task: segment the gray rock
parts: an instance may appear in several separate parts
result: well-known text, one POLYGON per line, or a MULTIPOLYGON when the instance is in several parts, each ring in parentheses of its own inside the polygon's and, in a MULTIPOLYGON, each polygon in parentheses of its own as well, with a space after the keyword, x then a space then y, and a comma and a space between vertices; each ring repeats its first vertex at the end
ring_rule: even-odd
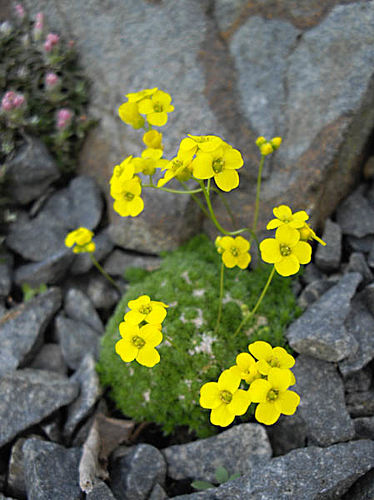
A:
POLYGON ((246 5, 246 0, 216 0, 215 3, 214 13, 216 21, 221 31, 225 31, 229 29, 232 24, 236 21, 239 16, 241 11, 246 5))
POLYGON ((17 203, 26 204, 42 195, 49 186, 49 185, 60 177, 60 173, 55 161, 49 153, 45 145, 38 139, 34 137, 27 137, 27 142, 17 152, 15 156, 8 164, 7 174, 9 183, 9 193, 17 203))
POLYGON ((374 497, 374 470, 371 470, 366 474, 356 481, 346 494, 342 498, 342 500, 372 500, 374 497))
POLYGON ((346 394, 346 404, 348 411, 353 418, 360 417, 369 417, 374 416, 374 390, 367 390, 369 391, 354 392, 346 394))
POLYGON ((62 436, 61 430, 63 421, 65 420, 65 413, 63 416, 64 411, 60 409, 49 417, 39 424, 41 430, 47 437, 51 441, 59 443, 61 442, 62 436))
POLYGON ((301 308, 305 309, 312 304, 317 300, 328 290, 337 283, 337 280, 327 279, 320 279, 309 284, 304 288, 297 300, 298 304, 301 308))
POLYGON ((43 284, 48 284, 50 285, 59 283, 61 281, 74 258, 74 254, 68 249, 64 248, 53 255, 40 262, 32 263, 23 265, 17 268, 14 279, 15 283, 21 286, 26 283, 32 287, 37 287, 43 284))
POLYGON ((270 444, 264 427, 258 424, 246 423, 234 427, 215 436, 185 444, 171 446, 163 450, 168 466, 168 476, 176 480, 190 478, 215 482, 215 471, 218 466, 224 466, 230 474, 238 472, 245 474, 249 472, 256 463, 265 463, 270 459, 272 452, 270 444))
POLYGON ((7 481, 7 487, 9 492, 13 495, 17 497, 26 498, 26 487, 24 477, 24 471, 23 452, 22 447, 27 438, 18 438, 12 447, 11 453, 9 461, 9 465, 7 481))
POLYGON ((98 333, 85 323, 68 318, 63 314, 59 314, 56 319, 55 326, 56 335, 60 343, 64 359, 68 366, 74 370, 78 368, 82 360, 87 353, 92 354, 96 359, 98 352, 98 344, 99 338, 98 333))
POLYGON ((370 268, 373 268, 374 266, 374 243, 373 243, 369 251, 368 259, 368 264, 370 268))
POLYGON ((70 381, 64 377, 54 372, 48 372, 43 370, 23 369, 3 376, 0 380, 0 447, 9 442, 18 434, 29 427, 39 422, 59 408, 68 404, 74 400, 78 393, 78 385, 70 381))
POLYGON ((80 422, 90 414, 102 392, 98 375, 95 369, 95 361, 91 354, 87 354, 83 359, 78 369, 71 378, 72 381, 80 384, 80 392, 78 398, 68 407, 67 418, 64 428, 64 433, 65 437, 70 438, 73 433, 80 422))
POLYGON ((340 226, 329 219, 326 222, 322 238, 325 242, 327 246, 318 245, 315 255, 315 262, 320 269, 325 272, 330 272, 337 271, 340 265, 342 250, 342 232, 340 226))
POLYGON ((305 266, 302 276, 300 278, 301 282, 305 285, 308 285, 315 281, 317 281, 322 280, 325 276, 318 268, 313 262, 312 262, 305 266))
POLYGON ((284 103, 286 99, 286 89, 284 80, 289 64, 289 57, 295 49, 297 38, 300 33, 292 24, 287 21, 277 19, 271 20, 256 16, 252 16, 234 34, 229 46, 238 74, 238 88, 241 100, 240 107, 244 115, 254 129, 258 130, 260 134, 270 138, 280 134, 286 127, 286 116, 284 112, 284 103), (255 51, 253 46, 255 40, 255 51))
POLYGON ((355 439, 370 439, 374 440, 374 416, 370 417, 361 417, 353 419, 355 431, 355 439))
POLYGON ((86 500, 116 500, 109 487, 102 481, 98 481, 90 492, 86 494, 86 500))
POLYGON ((374 464, 374 442, 367 440, 336 444, 327 448, 309 447, 292 451, 281 457, 274 458, 263 466, 255 466, 251 474, 227 483, 218 488, 210 489, 203 492, 175 497, 179 500, 241 500, 245 499, 256 500, 278 500, 301 499, 305 500, 324 499, 339 499, 356 480, 370 470, 374 464))
POLYGON ((166 500, 169 498, 163 488, 158 484, 156 484, 153 489, 150 496, 149 495, 149 500, 166 500))
POLYGON ((358 344, 354 337, 347 330, 344 325, 344 321, 348 313, 350 301, 362 279, 360 273, 348 273, 341 279, 339 283, 323 294, 319 300, 313 304, 288 328, 286 335, 291 347, 300 353, 305 354, 327 361, 335 362, 346 358, 358 349, 358 344))
POLYGON ((339 363, 339 368, 343 375, 346 376, 361 369, 374 358, 374 338, 373 334, 374 328, 374 318, 370 312, 367 309, 358 296, 352 302, 345 324, 346 330, 352 337, 356 339, 358 346, 357 350, 352 352, 348 357, 339 363))
POLYGON ((11 288, 12 272, 12 261, 7 254, 0 253, 0 297, 6 297, 9 293, 11 288))
POLYGON ((367 285, 363 293, 363 298, 366 305, 371 314, 374 316, 374 283, 367 285))
POLYGON ((145 444, 139 444, 129 450, 127 454, 121 458, 115 461, 112 469, 111 480, 111 488, 114 494, 118 498, 125 498, 128 500, 145 500, 151 492, 156 483, 164 484, 166 473, 166 465, 165 460, 161 452, 151 445, 145 444))
POLYGON ((120 296, 119 292, 101 275, 95 275, 90 278, 87 289, 87 294, 96 308, 99 309, 110 309, 119 302, 120 296))
MULTIPOLYGON (((114 245, 113 244, 108 235, 108 231, 104 230, 93 238, 96 245, 94 256, 97 261, 101 261, 106 258, 108 254, 112 251, 114 245)), ((71 274, 77 275, 85 273, 89 271, 94 265, 88 253, 80 253, 82 254, 77 254, 73 264, 70 270, 71 274)))
POLYGON ((364 254, 359 252, 353 252, 350 256, 348 265, 345 270, 345 272, 358 272, 362 275, 363 279, 361 286, 366 285, 373 281, 373 275, 366 261, 364 254))
POLYGON ((363 392, 369 390, 372 380, 372 372, 369 366, 364 368, 364 369, 360 370, 349 375, 345 377, 343 374, 345 391, 348 393, 353 392, 363 392))
POLYGON ((159 268, 161 261, 160 257, 150 256, 145 256, 135 255, 131 253, 116 249, 109 256, 106 260, 104 264, 104 268, 106 272, 113 276, 118 276, 123 277, 124 272, 127 268, 132 267, 140 268, 144 269, 148 271, 152 271, 159 268))
MULTIPOLYGON (((267 432, 273 452, 273 456, 279 456, 284 455, 294 449, 306 447, 307 437, 307 432, 304 420, 300 415, 300 412, 296 412, 291 418, 282 414, 278 421, 274 424, 266 428, 267 432)), ((296 385, 296 391, 298 390, 296 385)))
POLYGON ((338 442, 346 441, 354 437, 354 427, 345 405, 344 388, 343 382, 334 365, 320 360, 301 355, 297 359, 293 370, 296 378, 295 391, 301 396, 298 411, 305 423, 308 443, 325 447, 338 442))
POLYGON ((58 344, 50 343, 45 343, 30 364, 30 368, 52 371, 56 372, 62 375, 67 375, 67 366, 63 358, 61 348, 58 344))
POLYGON ((347 236, 346 239, 350 248, 355 251, 366 253, 370 252, 374 245, 374 237, 373 235, 369 235, 362 238, 358 238, 351 236, 347 236))
POLYGON ((12 309, 0 319, 0 338, 1 348, 0 357, 1 361, 0 366, 0 376, 28 362, 33 356, 42 343, 44 333, 50 321, 61 304, 61 293, 59 289, 53 288, 23 304, 12 309))
POLYGON ((104 332, 104 327, 99 315, 98 314, 91 301, 82 291, 76 288, 70 288, 67 292, 64 299, 64 308, 66 315, 72 319, 79 321, 82 321, 101 334, 104 332))
POLYGON ((363 195, 361 189, 359 188, 346 199, 337 209, 337 221, 344 235, 349 235, 361 238, 368 235, 374 235, 374 210, 368 201, 363 195))
POLYGON ((81 449, 75 448, 67 449, 57 444, 33 438, 27 440, 23 446, 25 474, 25 479, 27 491, 27 498, 30 500, 81 500, 82 494, 79 485, 78 467, 81 453, 81 449))

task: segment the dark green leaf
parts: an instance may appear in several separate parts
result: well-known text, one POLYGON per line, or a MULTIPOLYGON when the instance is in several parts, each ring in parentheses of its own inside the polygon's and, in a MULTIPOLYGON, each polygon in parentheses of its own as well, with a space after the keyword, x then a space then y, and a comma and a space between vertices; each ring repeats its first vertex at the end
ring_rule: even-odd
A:
POLYGON ((215 487, 214 486, 212 483, 206 481, 202 481, 196 480, 198 481, 193 481, 191 484, 192 487, 198 490, 203 490, 211 488, 215 487))

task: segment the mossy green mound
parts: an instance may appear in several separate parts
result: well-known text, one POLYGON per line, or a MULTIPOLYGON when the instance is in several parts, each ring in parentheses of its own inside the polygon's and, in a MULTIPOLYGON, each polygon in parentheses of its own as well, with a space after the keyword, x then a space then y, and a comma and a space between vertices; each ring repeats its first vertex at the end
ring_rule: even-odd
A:
POLYGON ((291 279, 275 276, 256 317, 234 338, 233 333, 242 319, 241 305, 246 305, 251 309, 257 301, 271 270, 271 266, 264 265, 251 272, 225 269, 225 281, 222 319, 218 332, 214 334, 218 307, 220 258, 213 244, 204 236, 198 236, 176 251, 166 255, 159 270, 149 273, 139 270, 133 270, 127 274, 130 284, 129 290, 123 297, 109 322, 104 336, 98 369, 103 385, 111 387, 111 396, 124 414, 138 421, 152 421, 160 424, 166 433, 173 431, 176 426, 186 425, 201 438, 212 434, 217 430, 209 421, 210 411, 202 409, 199 404, 199 391, 202 385, 209 381, 216 381, 221 372, 234 364, 238 353, 247 351, 248 343, 259 339, 268 341, 273 345, 286 346, 283 334, 285 327, 299 314, 291 287, 291 279), (173 346, 165 338, 158 349, 162 361, 153 368, 147 368, 135 362, 125 364, 115 352, 115 344, 120 338, 118 326, 123 319, 128 301, 144 294, 149 295, 152 300, 162 301, 170 305, 167 316, 163 324, 163 332, 172 340, 173 346))

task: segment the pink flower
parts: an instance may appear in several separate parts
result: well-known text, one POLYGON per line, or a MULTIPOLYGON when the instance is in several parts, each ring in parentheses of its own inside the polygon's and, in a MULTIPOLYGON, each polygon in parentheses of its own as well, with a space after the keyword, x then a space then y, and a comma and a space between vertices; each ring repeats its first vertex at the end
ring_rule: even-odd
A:
POLYGON ((16 95, 13 102, 14 104, 14 108, 19 108, 24 104, 25 100, 24 96, 21 94, 16 94, 16 95))
POLYGON ((25 101, 25 97, 21 94, 18 94, 13 91, 9 91, 3 96, 2 100, 1 105, 2 110, 6 111, 10 111, 10 110, 19 108, 23 105, 25 101))
POLYGON ((20 4, 16 4, 15 7, 15 11, 17 16, 21 21, 25 16, 25 11, 22 5, 20 4))
POLYGON ((66 108, 63 108, 58 111, 57 116, 57 128, 61 130, 66 128, 71 122, 73 115, 72 111, 66 108))
POLYGON ((49 33, 46 38, 45 42, 44 43, 44 48, 46 52, 51 52, 54 47, 58 44, 59 40, 60 39, 58 35, 53 33, 49 33))
POLYGON ((35 23, 33 31, 34 40, 36 41, 40 40, 41 37, 43 33, 44 25, 44 13, 40 12, 36 14, 35 19, 35 23))
POLYGON ((55 73, 51 72, 50 72, 46 74, 45 80, 45 84, 47 88, 51 89, 55 87, 59 82, 59 78, 55 73))

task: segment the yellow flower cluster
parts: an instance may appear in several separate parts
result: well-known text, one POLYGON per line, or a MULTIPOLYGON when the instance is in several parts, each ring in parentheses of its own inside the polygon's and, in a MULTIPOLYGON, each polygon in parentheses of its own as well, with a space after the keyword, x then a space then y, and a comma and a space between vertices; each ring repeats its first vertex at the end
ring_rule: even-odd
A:
POLYGON ((259 148, 262 156, 266 156, 272 153, 277 149, 278 149, 281 144, 282 140, 281 137, 276 137, 272 139, 269 141, 265 139, 266 138, 261 136, 256 140, 256 144, 259 148))
POLYGON ((218 253, 222 255, 222 261, 226 267, 231 268, 237 266, 242 269, 246 269, 251 261, 251 255, 249 254, 250 246, 250 242, 241 236, 236 237, 224 236, 225 237, 218 236, 215 241, 218 253))
POLYGON ((140 364, 147 367, 154 367, 160 360, 160 356, 155 347, 159 345, 163 339, 161 325, 167 314, 166 309, 169 306, 162 302, 152 301, 148 295, 143 295, 134 300, 130 301, 128 304, 130 311, 125 314, 124 321, 119 324, 119 331, 122 338, 116 343, 115 348, 116 352, 124 362, 130 362, 135 360, 140 364))
POLYGON ((265 262, 274 264, 276 271, 283 276, 289 276, 297 273, 300 268, 300 264, 308 264, 311 260, 312 246, 306 241, 314 239, 325 246, 325 242, 316 236, 315 232, 310 228, 306 221, 309 217, 305 211, 300 211, 293 213, 291 209, 285 205, 281 205, 273 209, 273 213, 276 218, 271 220, 267 225, 267 229, 276 229, 275 237, 263 240, 260 244, 261 257, 265 262))
POLYGON ((92 240, 94 233, 88 229, 83 227, 79 227, 79 228, 67 234, 65 241, 65 245, 70 248, 73 247, 73 253, 82 253, 86 252, 93 253, 96 247, 94 242, 92 240))
POLYGON ((167 93, 156 87, 152 89, 145 89, 141 91, 127 94, 126 96, 128 100, 120 106, 118 111, 121 120, 130 125, 135 129, 142 128, 145 124, 145 118, 140 115, 145 115, 149 125, 154 126, 162 126, 166 124, 168 119, 168 113, 174 111, 174 106, 171 105, 171 96, 167 93))
POLYGON ((251 403, 258 403, 255 413, 255 417, 259 422, 270 425, 276 422, 281 414, 290 415, 294 414, 300 401, 299 395, 293 391, 287 390, 296 382, 293 374, 290 369, 294 364, 296 360, 281 347, 272 348, 269 343, 262 341, 257 341, 247 346, 250 353, 241 353, 237 356, 235 365, 221 374, 217 382, 210 382, 203 385, 200 391, 200 405, 204 408, 211 409, 210 420, 212 424, 224 427, 232 423, 236 416, 244 415, 251 403), (249 386, 247 390, 240 389, 241 381, 245 381, 249 386))

